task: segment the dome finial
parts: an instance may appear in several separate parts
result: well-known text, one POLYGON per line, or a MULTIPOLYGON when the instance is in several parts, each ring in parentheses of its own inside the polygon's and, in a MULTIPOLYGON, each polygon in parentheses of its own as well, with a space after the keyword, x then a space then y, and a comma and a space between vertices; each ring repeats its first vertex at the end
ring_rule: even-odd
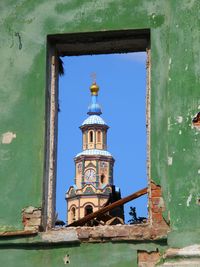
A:
POLYGON ((96 95, 97 96, 98 95, 99 87, 96 83, 96 73, 92 73, 91 75, 93 82, 91 86, 90 87, 91 95, 96 95))
POLYGON ((88 114, 91 115, 101 115, 102 113, 101 108, 97 101, 98 95, 99 87, 96 83, 96 73, 92 73, 91 76, 93 80, 93 82, 91 86, 90 85, 91 97, 91 103, 88 108, 88 114))

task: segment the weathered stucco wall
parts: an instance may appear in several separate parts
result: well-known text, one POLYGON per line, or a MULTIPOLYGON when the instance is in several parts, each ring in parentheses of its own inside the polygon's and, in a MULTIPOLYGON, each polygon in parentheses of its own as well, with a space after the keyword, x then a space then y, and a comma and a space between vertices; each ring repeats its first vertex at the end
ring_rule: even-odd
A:
MULTIPOLYGON (((170 222, 171 232, 168 238, 168 244, 175 247, 189 245, 199 241, 199 188, 200 167, 199 158, 200 145, 199 138, 200 132, 192 127, 191 121, 200 108, 199 88, 200 84, 200 51, 199 47, 200 39, 200 4, 198 0, 169 1, 151 0, 93 0, 79 1, 27 0, 9 1, 2 0, 0 4, 0 56, 1 60, 0 75, 0 134, 1 138, 0 161, 0 185, 1 189, 0 214, 0 231, 23 229, 21 211, 26 206, 42 207, 42 194, 44 155, 45 107, 46 71, 46 38, 47 34, 131 29, 150 28, 151 32, 151 143, 151 178, 162 187, 166 209, 164 216, 166 220, 170 222)), ((80 248, 73 247, 69 248, 71 254, 76 255, 72 267, 81 262, 84 267, 83 254, 87 251, 87 259, 92 266, 96 260, 96 266, 134 266, 135 256, 131 244, 85 245, 80 248), (106 251, 110 252, 109 259, 106 251)), ((27 250, 15 248, 7 251, 1 251, 4 266, 13 266, 14 262, 24 260, 19 266, 31 266, 30 259, 35 258, 34 266, 55 266, 68 248, 45 249, 41 247, 36 250, 32 248, 27 250), (10 255, 8 263, 6 255, 10 255)))
MULTIPOLYGON (((66 266, 75 267, 79 266, 84 267, 93 266, 98 267, 103 266, 108 267, 121 267, 123 266, 128 267, 137 266, 137 249, 143 250, 149 248, 150 250, 155 248, 155 244, 149 244, 138 245, 130 244, 117 244, 107 243, 102 245, 94 244, 83 244, 80 246, 73 245, 73 246, 46 247, 46 250, 39 246, 35 247, 23 247, 23 246, 19 249, 15 248, 11 250, 10 249, 0 250, 0 254, 2 266, 10 266, 31 267, 42 266, 57 267, 66 266), (70 263, 65 265, 64 262, 65 259, 69 259, 70 263), (5 253, 8 257, 3 257, 5 253), (65 257, 68 255, 70 257, 65 257)), ((158 246, 159 248, 162 246, 158 246)))

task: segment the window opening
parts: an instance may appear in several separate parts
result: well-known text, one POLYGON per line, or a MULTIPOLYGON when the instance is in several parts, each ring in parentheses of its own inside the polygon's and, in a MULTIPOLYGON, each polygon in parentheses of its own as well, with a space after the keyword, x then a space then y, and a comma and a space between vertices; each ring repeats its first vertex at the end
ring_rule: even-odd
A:
POLYGON ((72 222, 76 220, 76 211, 75 206, 74 208, 73 206, 71 210, 72 222))
MULTIPOLYGON (((67 120, 71 121, 67 108, 72 100, 78 98, 79 95, 83 95, 82 91, 86 91, 85 96, 80 98, 79 111, 73 125, 73 134, 70 134, 68 129, 63 136, 64 140, 58 140, 59 148, 63 149, 61 162, 58 162, 58 182, 60 176, 65 180, 63 188, 67 191, 69 187, 74 185, 83 190, 85 184, 90 184, 94 187, 88 188, 83 194, 89 197, 97 188, 97 177, 99 177, 100 184, 99 185, 100 191, 108 184, 115 185, 115 198, 124 197, 141 189, 147 186, 146 169, 146 120, 145 116, 146 94, 146 72, 145 68, 146 60, 146 53, 142 52, 139 57, 137 53, 109 55, 87 56, 68 58, 63 58, 64 66, 65 69, 70 69, 71 62, 75 61, 71 68, 72 78, 69 77, 60 79, 60 105, 58 135, 59 135, 59 127, 64 128, 61 132, 65 131, 67 120), (94 137, 94 131, 86 128, 79 131, 79 121, 96 116, 98 115, 86 115, 88 103, 90 106, 90 92, 89 88, 92 83, 90 75, 93 70, 95 63, 100 61, 100 67, 105 60, 105 64, 110 65, 110 69, 114 74, 104 74, 104 71, 99 68, 97 72, 99 76, 98 81, 99 88, 98 103, 104 108, 103 113, 98 117, 107 123, 110 128, 105 134, 103 142, 104 144, 107 135, 108 140, 104 147, 96 145, 101 142, 101 131, 96 129, 96 140, 94 137), (113 167, 113 174, 108 173, 112 171, 110 163, 105 161, 106 166, 102 167, 102 163, 96 166, 96 156, 88 161, 86 158, 84 164, 81 159, 77 166, 83 171, 76 174, 76 182, 73 181, 74 171, 74 165, 72 160, 78 151, 81 153, 81 135, 85 136, 87 132, 89 141, 93 146, 88 145, 89 148, 82 150, 92 154, 94 150, 109 151, 112 155, 117 155, 117 159, 113 167), (85 79, 82 84, 77 82, 74 89, 72 85, 75 81, 72 75, 77 75, 76 68, 80 68, 86 60, 85 67, 89 69, 81 75, 81 79, 85 79), (67 145, 70 149, 70 158, 66 158, 67 145), (73 90, 77 90, 79 86, 79 93, 74 95, 69 88, 73 90), (63 170, 67 163, 68 167, 65 172, 63 170), (70 168, 72 173, 66 176, 70 168), (114 67, 121 62, 122 66, 114 67), (129 86, 133 83, 133 89, 129 86), (115 77, 119 75, 119 80, 115 77), (67 97, 69 98, 65 104, 67 97)), ((125 219, 125 223, 131 223, 131 207, 135 208, 138 217, 147 217, 147 197, 144 196, 124 205, 125 219)), ((62 198, 62 206, 66 205, 62 198)), ((58 191, 57 195, 63 195, 58 191)))
MULTIPOLYGON (((146 172, 146 145, 145 116, 146 72, 145 70, 146 52, 140 53, 138 51, 144 51, 148 46, 148 32, 144 30, 145 34, 139 37, 140 45, 136 45, 137 41, 133 41, 133 46, 128 46, 126 42, 119 43, 119 47, 115 50, 109 48, 107 51, 91 43, 90 50, 86 45, 84 50, 80 52, 81 57, 75 52, 68 52, 75 49, 68 45, 57 44, 58 53, 62 55, 70 55, 58 59, 63 61, 64 69, 68 71, 67 78, 63 77, 59 78, 59 118, 58 123, 62 123, 64 118, 67 132, 72 130, 72 133, 66 135, 66 130, 61 131, 58 124, 58 152, 56 164, 57 164, 57 199, 56 209, 58 212, 58 217, 65 219, 60 211, 59 198, 63 203, 63 194, 59 188, 69 188, 68 184, 73 185, 73 177, 72 170, 67 172, 67 177, 62 172, 59 166, 63 166, 67 165, 67 169, 69 170, 69 164, 73 167, 72 159, 75 152, 80 150, 81 143, 79 134, 77 130, 78 123, 73 123, 80 121, 80 109, 82 115, 84 112, 85 104, 88 103, 87 96, 79 93, 90 85, 89 78, 92 71, 97 72, 98 78, 98 82, 102 89, 101 104, 110 108, 104 111, 104 116, 109 122, 111 129, 108 136, 108 143, 114 155, 119 150, 120 160, 117 155, 117 164, 115 164, 115 181, 121 177, 118 183, 122 191, 118 191, 118 187, 114 188, 117 195, 121 194, 126 195, 130 192, 124 192, 123 184, 128 190, 134 183, 135 189, 132 188, 130 194, 147 185, 146 172), (100 58, 103 63, 102 71, 108 65, 106 61, 108 59, 114 62, 114 70, 105 71, 105 75, 102 75, 101 71, 92 64, 90 69, 81 78, 82 71, 77 74, 75 79, 71 74, 74 67, 78 70, 76 59, 84 61, 80 63, 80 67, 88 61, 95 58, 100 58), (64 113, 63 110, 68 106, 69 102, 73 102, 72 98, 76 104, 75 99, 79 99, 79 118, 75 119, 74 115, 77 105, 74 106, 73 112, 64 113), (138 117, 141 122, 141 115, 142 113, 144 140, 138 143, 138 138, 141 134, 138 125, 138 117), (116 64, 115 59, 122 57, 127 66, 125 74, 121 67, 121 63, 116 64), (70 90, 69 82, 72 78, 79 92, 76 96, 72 94, 78 92, 74 89, 70 90), (143 163, 140 167, 143 173, 137 172, 137 164, 132 164, 137 162, 140 155, 143 163), (138 75, 138 67, 134 66, 133 61, 141 64, 143 71, 143 76, 138 75), (142 102, 139 101, 140 95, 133 96, 131 92, 142 92, 142 102), (60 136, 65 136, 65 139, 70 141, 66 147, 60 136), (92 54, 96 54, 97 49, 99 55, 87 56, 88 50, 92 54), (111 88, 110 93, 106 95, 104 88, 111 88), (114 52, 128 52, 123 54, 108 54, 114 52), (137 76, 140 76, 141 85, 137 83, 137 76), (144 177, 142 186, 139 182, 141 176, 144 177), (138 99, 135 103, 127 101, 131 99, 138 99), (130 143, 132 139, 137 140, 137 144, 130 143), (61 147, 65 148, 60 154, 59 150, 61 147), (76 83, 82 80, 82 86, 76 83), (137 51, 137 53, 131 53, 132 49, 137 51), (61 85, 68 89, 62 90, 61 85), (68 104, 64 103, 64 99, 67 99, 68 104), (138 133, 136 136, 128 133, 138 133), (59 181, 59 177, 62 177, 62 182, 59 181), (64 181, 64 185, 58 186, 64 181), (126 94, 128 98, 123 98, 126 94), (116 144, 115 138, 118 139, 116 144), (119 77, 118 81, 115 77, 119 77), (136 105, 136 109, 132 108, 136 105), (122 135, 126 132, 126 136, 122 135), (131 154, 127 153, 130 150, 131 154), (132 88, 130 84, 134 85, 132 88), (117 133, 116 137, 113 136, 117 133)), ((113 163, 107 163, 106 172, 99 177, 100 168, 101 164, 95 165, 95 160, 91 160, 90 167, 95 172, 89 174, 91 186, 85 189, 85 194, 91 195, 96 185, 97 176, 101 182, 105 181, 112 182, 112 167, 113 163)), ((87 131, 87 138, 83 137, 83 144, 89 141, 94 143, 94 151, 96 148, 96 143, 102 141, 102 149, 107 149, 107 135, 104 128, 102 139, 101 132, 95 130, 95 139, 92 131, 87 131)), ((53 203, 54 195, 48 199, 47 212, 47 225, 53 225, 53 218, 51 212, 55 212, 53 203)), ((82 179, 81 184, 84 183, 85 175, 85 161, 80 161, 74 171, 81 175, 82 179)), ((47 167, 49 168, 47 193, 50 188, 54 188, 54 181, 51 182, 51 176, 56 169, 51 167, 51 161, 47 161, 47 167)), ((56 59, 52 57, 51 77, 55 76, 56 71, 56 59)), ((142 203, 138 204, 137 199, 133 205, 139 207, 140 212, 142 207, 146 208, 147 200, 145 196, 142 203)), ((51 93, 53 97, 58 98, 55 82, 55 88, 51 86, 51 93)), ((125 215, 127 216, 130 205, 128 209, 125 206, 125 215)), ((55 37, 53 45, 59 40, 59 37, 55 37)), ((50 146, 50 155, 54 148, 50 146)), ((148 215, 146 211, 140 215, 148 215)), ((50 145, 54 143, 49 140, 50 145)), ((74 181, 76 187, 76 177, 74 181)), ((73 189, 70 194, 74 194, 73 189)), ((66 207, 64 213, 66 216, 66 207)), ((51 128, 52 120, 49 127, 51 128)), ((77 219, 81 216, 79 214, 77 219)))
POLYGON ((91 205, 87 205, 85 208, 85 216, 89 215, 89 214, 93 213, 93 207, 91 205))
POLYGON ((89 136, 90 134, 90 141, 92 144, 93 140, 93 131, 90 131, 89 136))
POLYGON ((101 183, 104 184, 105 180, 105 175, 102 174, 101 177, 101 183))

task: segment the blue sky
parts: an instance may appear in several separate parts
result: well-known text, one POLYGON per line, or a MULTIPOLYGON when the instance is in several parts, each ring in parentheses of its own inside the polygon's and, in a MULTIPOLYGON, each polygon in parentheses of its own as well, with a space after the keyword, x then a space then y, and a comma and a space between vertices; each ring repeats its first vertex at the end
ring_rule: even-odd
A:
MULTIPOLYGON (((87 109, 90 102, 90 93, 89 88, 92 82, 91 74, 95 72, 97 77, 96 80, 100 88, 98 100, 102 107, 103 114, 101 116, 109 126, 108 135, 108 151, 111 152, 115 159, 114 174, 114 184, 120 187, 122 198, 147 186, 146 165, 146 122, 145 116, 146 104, 145 100, 146 92, 146 69, 145 67, 146 55, 145 51, 140 53, 115 54, 107 55, 78 56, 62 57, 64 63, 65 75, 59 78, 59 104, 60 108, 58 126, 58 145, 57 168, 57 198, 56 209, 60 219, 66 221, 66 207, 65 194, 70 185, 74 185, 74 175, 75 167, 73 159, 76 154, 81 152, 82 146, 81 132, 79 127, 87 116, 87 109)), ((137 211, 137 216, 147 216, 147 197, 144 196, 125 205, 125 213, 126 221, 130 220, 128 213, 131 206, 135 206, 137 211)))

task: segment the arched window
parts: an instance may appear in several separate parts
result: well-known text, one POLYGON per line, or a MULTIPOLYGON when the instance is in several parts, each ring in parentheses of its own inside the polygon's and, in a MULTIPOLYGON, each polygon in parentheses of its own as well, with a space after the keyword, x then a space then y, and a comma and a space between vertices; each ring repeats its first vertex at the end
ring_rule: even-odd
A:
POLYGON ((93 142, 93 131, 90 131, 89 133, 89 137, 90 139, 89 138, 90 142, 93 142))
POLYGON ((91 205, 87 205, 85 208, 85 216, 89 215, 89 214, 93 213, 93 207, 91 205))
POLYGON ((101 141, 101 131, 98 131, 97 134, 97 142, 100 143, 101 141))
POLYGON ((75 207, 72 207, 71 210, 71 216, 72 222, 76 220, 76 211, 75 207))
POLYGON ((106 183, 105 182, 105 175, 103 173, 100 178, 102 184, 106 183))

